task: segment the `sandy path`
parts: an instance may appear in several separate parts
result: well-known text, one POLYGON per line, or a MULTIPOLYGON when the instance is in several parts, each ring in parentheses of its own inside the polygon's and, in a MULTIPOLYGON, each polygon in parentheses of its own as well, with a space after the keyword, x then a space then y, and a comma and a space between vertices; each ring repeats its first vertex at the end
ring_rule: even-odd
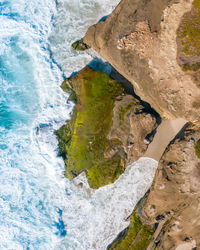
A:
POLYGON ((166 148, 168 145, 174 138, 178 133, 184 126, 187 122, 187 121, 181 118, 177 118, 179 119, 171 120, 167 120, 163 121, 159 127, 158 126, 157 132, 152 143, 149 146, 144 156, 145 157, 153 158, 154 159, 158 161, 159 161, 166 148))

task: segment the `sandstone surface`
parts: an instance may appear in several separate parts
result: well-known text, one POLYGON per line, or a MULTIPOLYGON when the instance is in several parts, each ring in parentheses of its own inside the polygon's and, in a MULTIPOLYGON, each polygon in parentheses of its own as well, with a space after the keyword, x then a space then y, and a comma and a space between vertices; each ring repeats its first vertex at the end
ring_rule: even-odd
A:
POLYGON ((195 130, 189 126, 180 136, 168 146, 159 163, 158 169, 151 188, 147 198, 135 209, 131 218, 131 222, 130 227, 126 229, 110 247, 110 249, 149 249, 174 249, 176 250, 183 249, 191 250, 200 248, 200 181, 200 158, 198 158, 195 152, 195 146, 199 140, 200 136, 200 130, 195 130), (146 224, 147 228, 145 236, 142 233, 146 224), (147 246, 145 243, 147 239, 149 239, 147 246))
POLYGON ((144 100, 148 102, 162 117, 167 119, 182 118, 194 122, 199 121, 200 103, 200 89, 194 82, 193 76, 181 68, 177 59, 177 31, 184 14, 191 11, 193 0, 162 1, 158 0, 143 1, 139 0, 122 0, 110 16, 104 21, 90 27, 83 40, 87 44, 94 49, 109 62, 125 77, 134 85, 136 93, 144 100))
POLYGON ((200 124, 200 50, 199 42, 200 36, 200 0, 195 0, 122 0, 110 16, 104 21, 94 25, 88 29, 83 41, 94 49, 125 77, 131 82, 137 95, 152 106, 161 116, 164 122, 169 123, 173 120, 180 119, 185 122, 189 122, 187 129, 173 140, 162 155, 165 147, 163 140, 171 138, 170 130, 164 129, 163 136, 157 142, 153 141, 149 148, 151 152, 147 151, 147 156, 153 155, 157 160, 161 157, 156 175, 149 193, 134 210, 129 227, 119 234, 118 238, 108 248, 113 249, 166 249, 173 249, 177 250, 184 249, 192 250, 200 248, 200 177, 199 172, 200 158, 200 134, 199 130, 200 124), (158 148, 160 142, 162 150, 158 148), (160 153, 156 152, 157 148, 160 153))

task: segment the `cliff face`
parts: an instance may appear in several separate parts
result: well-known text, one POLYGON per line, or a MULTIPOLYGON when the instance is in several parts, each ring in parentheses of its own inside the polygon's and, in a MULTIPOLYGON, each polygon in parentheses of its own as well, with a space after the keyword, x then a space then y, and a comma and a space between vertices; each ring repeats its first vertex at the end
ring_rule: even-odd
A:
POLYGON ((61 87, 66 91, 71 91, 70 100, 74 99, 77 103, 72 116, 71 120, 66 122, 66 125, 62 126, 56 133, 58 137, 59 141, 60 154, 65 158, 66 166, 66 176, 71 179, 85 170, 91 188, 96 188, 114 182, 124 171, 129 162, 133 162, 144 154, 148 146, 148 141, 144 139, 154 128, 156 124, 156 118, 143 110, 144 108, 139 101, 131 95, 125 93, 124 89, 121 84, 111 78, 103 72, 94 70, 89 67, 87 67, 70 79, 65 80, 61 87))
POLYGON ((196 249, 200 248, 200 204, 199 168, 200 164, 200 134, 199 130, 200 124, 200 48, 199 44, 200 34, 200 0, 193 0, 134 0, 122 0, 110 16, 104 21, 90 27, 83 40, 88 45, 94 49, 109 62, 125 77, 133 84, 135 91, 141 98, 149 103, 165 119, 182 118, 190 122, 185 132, 168 146, 160 160, 157 172, 149 194, 135 209, 131 217, 131 224, 126 230, 122 232, 114 243, 109 246, 110 249, 196 249))
POLYGON ((197 247, 197 250, 200 246, 200 239, 199 237, 200 231, 200 161, 195 151, 195 147, 200 137, 200 132, 194 130, 189 126, 184 133, 170 145, 169 145, 160 161, 156 176, 149 195, 143 209, 143 215, 146 221, 152 224, 159 223, 158 227, 160 235, 157 236, 158 249, 176 249, 180 245, 184 245, 189 247, 183 249, 191 249, 197 247), (187 245, 190 243, 191 246, 187 245))
MULTIPOLYGON (((199 1, 194 1, 194 5, 192 5, 192 0, 187 1, 185 0, 178 1, 168 0, 164 1, 156 0, 145 1, 137 0, 133 1, 129 0, 122 0, 112 14, 104 21, 90 27, 84 38, 84 42, 97 51, 107 60, 124 76, 134 85, 136 93, 158 111, 162 117, 170 119, 180 117, 192 122, 199 120, 200 104, 200 89, 194 80, 193 72, 196 68, 187 66, 198 65, 199 55, 193 56, 187 54, 187 48, 184 50, 189 41, 184 41, 184 35, 188 38, 187 29, 188 25, 194 26, 193 22, 186 23, 183 17, 190 20, 196 16, 191 14, 188 19, 183 15, 187 13, 193 13, 199 6, 199 1), (184 63, 182 58, 187 58, 184 63), (177 58, 177 50, 180 52, 177 58)), ((193 40, 197 38, 197 42, 193 44, 194 50, 198 43, 198 34, 193 36, 193 40)), ((196 81, 198 81, 198 74, 196 74, 196 81)))
POLYGON ((200 232, 200 185, 199 181, 200 177, 200 158, 198 158, 198 153, 200 150, 198 147, 200 135, 199 131, 195 130, 191 127, 188 127, 183 134, 168 146, 160 161, 156 175, 149 194, 135 209, 131 217, 131 222, 130 227, 126 229, 110 247, 110 249, 165 249, 174 249, 178 250, 185 249, 189 250, 194 249, 199 249, 200 245, 200 240, 199 236, 200 232))

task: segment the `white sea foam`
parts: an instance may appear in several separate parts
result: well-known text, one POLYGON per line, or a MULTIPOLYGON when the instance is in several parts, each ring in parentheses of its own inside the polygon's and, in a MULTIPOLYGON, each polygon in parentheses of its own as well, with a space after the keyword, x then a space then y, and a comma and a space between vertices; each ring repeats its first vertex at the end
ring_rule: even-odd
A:
MULTIPOLYGON (((64 163, 62 159, 57 156, 57 141, 53 131, 60 127, 69 116, 73 106, 66 103, 67 95, 59 87, 63 79, 61 71, 53 61, 48 50, 48 39, 52 27, 51 23, 52 15, 56 13, 56 6, 54 0, 13 0, 0 3, 0 31, 1 35, 0 44, 0 144, 0 249, 4 250, 23 249, 38 249, 43 250, 64 249, 68 250, 104 249, 128 223, 125 219, 130 213, 137 201, 145 192, 151 184, 157 162, 151 159, 141 159, 130 167, 126 171, 114 184, 103 187, 89 195, 82 189, 63 177, 64 163), (96 241, 96 247, 92 244, 96 241)), ((119 1, 66 1, 60 2, 59 13, 56 20, 56 30, 60 21, 58 49, 65 50, 62 41, 66 40, 67 49, 63 63, 70 73, 88 62, 90 58, 82 53, 71 52, 69 48, 72 41, 80 38, 90 24, 97 21, 100 17, 110 12, 112 8, 119 1), (68 35, 61 30, 62 25, 68 25, 69 31, 68 35), (58 19, 62 12, 66 19, 58 19)))
POLYGON ((87 222, 83 222, 85 233, 82 237, 87 239, 88 243, 89 243, 86 249, 104 249, 116 238, 117 234, 128 226, 130 222, 128 218, 139 200, 146 193, 150 186, 154 177, 155 172, 157 168, 158 162, 150 158, 140 158, 139 160, 127 167, 124 173, 118 179, 115 183, 102 187, 97 190, 90 190, 85 176, 83 173, 73 181, 77 184, 75 185, 83 184, 83 188, 87 193, 89 190, 90 203, 81 208, 81 210, 86 211, 90 216, 90 220, 87 222))
POLYGON ((94 56, 97 56, 93 51, 89 51, 89 53, 84 53, 75 51, 71 48, 71 44, 77 40, 82 38, 89 27, 97 22, 104 16, 109 15, 116 6, 121 0, 72 0, 58 0, 58 11, 55 17, 55 26, 50 38, 51 44, 51 49, 53 53, 55 59, 59 64, 62 68, 68 77, 72 72, 78 71, 91 61, 94 56))
POLYGON ((53 14, 56 10, 56 6, 53 0, 43 1, 13 1, 1 3, 0 30, 1 35, 0 42, 0 77, 1 81, 0 90, 0 184, 0 249, 62 249, 63 232, 61 211, 63 206, 67 207, 68 201, 66 197, 66 181, 63 177, 64 165, 63 160, 57 157, 57 142, 54 133, 54 129, 58 128, 69 116, 72 106, 66 103, 67 96, 59 87, 63 80, 62 73, 51 60, 48 49, 48 39, 53 14))

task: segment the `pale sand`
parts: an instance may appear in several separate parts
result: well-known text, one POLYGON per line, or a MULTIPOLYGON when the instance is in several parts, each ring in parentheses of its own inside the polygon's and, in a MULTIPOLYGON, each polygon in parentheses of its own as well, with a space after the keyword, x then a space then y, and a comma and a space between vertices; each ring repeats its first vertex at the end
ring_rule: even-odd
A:
POLYGON ((175 250, 189 250, 196 249, 196 244, 195 240, 190 241, 192 242, 185 243, 178 246, 175 250))
POLYGON ((167 120, 163 121, 159 127, 158 126, 157 132, 154 138, 152 143, 149 146, 144 156, 145 157, 153 158, 154 159, 158 161, 159 161, 166 148, 169 144, 186 124, 188 122, 187 121, 181 118, 177 118, 179 119, 171 120, 167 120))

